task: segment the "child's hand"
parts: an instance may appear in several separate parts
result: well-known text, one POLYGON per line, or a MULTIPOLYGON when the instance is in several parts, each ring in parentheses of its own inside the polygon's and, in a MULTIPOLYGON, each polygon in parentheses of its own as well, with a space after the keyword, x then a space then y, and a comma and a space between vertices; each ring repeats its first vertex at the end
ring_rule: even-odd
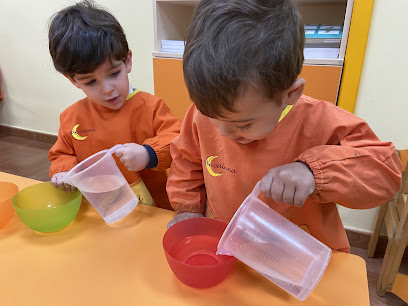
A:
POLYGON ((149 156, 148 152, 144 146, 134 143, 128 143, 123 145, 125 148, 118 149, 115 154, 129 171, 139 171, 145 169, 145 168, 149 161, 149 156))
POLYGON ((183 220, 187 219, 200 217, 204 217, 204 215, 200 213, 190 213, 186 212, 188 213, 182 213, 178 214, 168 223, 167 228, 169 228, 175 224, 183 220))
POLYGON ((54 174, 53 177, 52 176, 51 181, 54 186, 59 188, 67 192, 74 192, 76 189, 76 187, 69 184, 63 181, 64 177, 66 176, 67 172, 61 172, 54 174))
POLYGON ((313 173, 305 163, 299 162, 293 162, 295 163, 288 164, 271 169, 260 181, 260 189, 264 195, 272 199, 276 202, 282 202, 299 207, 303 206, 304 203, 307 198, 315 189, 315 183, 313 173))

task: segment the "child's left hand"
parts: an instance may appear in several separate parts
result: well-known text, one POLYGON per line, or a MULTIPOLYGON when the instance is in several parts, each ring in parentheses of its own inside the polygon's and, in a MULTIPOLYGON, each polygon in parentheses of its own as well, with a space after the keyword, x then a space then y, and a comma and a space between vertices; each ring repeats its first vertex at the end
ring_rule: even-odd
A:
POLYGON ((149 161, 149 156, 148 152, 144 146, 134 143, 126 143, 123 148, 116 150, 115 154, 129 171, 139 171, 145 169, 145 168, 149 161))
POLYGON ((313 174, 309 167, 305 163, 299 162, 295 162, 271 169, 260 181, 260 189, 264 195, 272 199, 276 202, 282 202, 299 207, 303 206, 306 199, 315 190, 315 182, 313 174))

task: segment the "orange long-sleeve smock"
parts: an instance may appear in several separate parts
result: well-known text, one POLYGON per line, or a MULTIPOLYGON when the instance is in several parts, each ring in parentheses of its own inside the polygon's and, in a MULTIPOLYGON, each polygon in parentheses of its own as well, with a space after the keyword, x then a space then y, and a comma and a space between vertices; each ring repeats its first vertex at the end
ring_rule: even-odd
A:
POLYGON ((390 200, 400 188, 401 165, 393 143, 380 141, 365 121, 330 103, 302 96, 271 133, 264 139, 244 145, 219 135, 216 127, 192 105, 185 118, 180 135, 170 145, 173 160, 167 184, 167 190, 171 204, 176 212, 199 212, 229 222, 235 212, 257 182, 272 168, 297 161, 306 162, 315 176, 315 190, 300 208, 282 203, 278 203, 260 194, 260 198, 275 210, 333 249, 349 252, 350 246, 335 203, 351 208, 370 208, 378 206, 390 200))
POLYGON ((166 105, 161 99, 142 91, 134 91, 127 99, 120 110, 112 110, 96 104, 88 98, 82 99, 69 107, 60 114, 60 127, 58 133, 58 139, 49 152, 49 159, 51 163, 49 171, 50 177, 59 172, 68 171, 77 164, 93 154, 102 150, 110 148, 117 144, 132 143, 145 144, 151 147, 157 155, 158 163, 155 168, 142 170, 138 173, 130 171, 114 156, 121 171, 130 185, 138 180, 140 174, 157 207, 170 208, 165 188, 167 176, 166 169, 170 166, 171 160, 169 149, 169 144, 179 133, 181 126, 181 121, 175 117, 166 105), (77 132, 73 135, 74 126, 77 132))

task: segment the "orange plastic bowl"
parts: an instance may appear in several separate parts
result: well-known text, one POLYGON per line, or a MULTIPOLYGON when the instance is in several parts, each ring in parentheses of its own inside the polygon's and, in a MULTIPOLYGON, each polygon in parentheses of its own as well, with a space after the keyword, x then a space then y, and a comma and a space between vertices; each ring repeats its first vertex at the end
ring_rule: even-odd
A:
POLYGON ((168 264, 175 275, 180 281, 192 287, 199 288, 206 288, 214 286, 222 282, 231 272, 237 259, 233 257, 216 254, 218 243, 227 225, 227 224, 219 220, 207 218, 193 218, 178 222, 167 230, 163 238, 163 247, 168 264))
POLYGON ((14 215, 15 211, 12 205, 12 201, 11 200, 14 195, 18 192, 18 186, 13 183, 7 182, 0 182, 0 228, 4 227, 10 220, 14 215))

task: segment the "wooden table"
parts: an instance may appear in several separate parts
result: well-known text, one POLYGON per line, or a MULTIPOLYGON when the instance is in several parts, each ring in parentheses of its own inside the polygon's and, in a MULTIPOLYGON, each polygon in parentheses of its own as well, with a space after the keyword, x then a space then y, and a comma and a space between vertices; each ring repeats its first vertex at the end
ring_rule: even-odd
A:
MULTIPOLYGON (((114 225, 107 225, 85 199, 75 220, 65 228, 53 233, 41 233, 33 231, 25 226, 16 215, 0 232, 0 306, 75 306, 180 305, 324 305, 369 306, 369 297, 365 263, 363 259, 354 255, 343 253, 334 253, 322 279, 312 294, 302 303, 239 261, 233 271, 224 282, 215 287, 206 289, 194 289, 183 284, 175 277, 167 264, 162 247, 162 237, 166 230, 166 224, 174 217, 174 212, 142 205, 138 205, 130 215, 114 225)), ((20 189, 39 182, 33 180, 0 172, 0 181, 8 181, 16 183, 20 189)))

